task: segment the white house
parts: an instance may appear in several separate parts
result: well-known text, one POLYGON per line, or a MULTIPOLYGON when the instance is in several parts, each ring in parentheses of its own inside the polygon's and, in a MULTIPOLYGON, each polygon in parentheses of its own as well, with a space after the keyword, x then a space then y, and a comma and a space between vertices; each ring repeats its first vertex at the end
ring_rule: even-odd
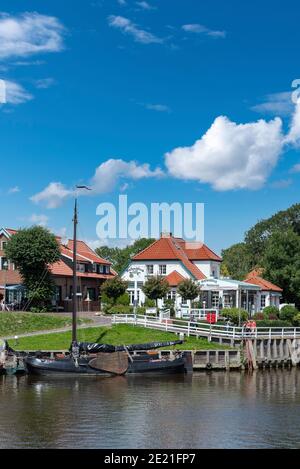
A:
MULTIPOLYGON (((261 311, 264 307, 272 304, 279 306, 282 290, 276 286, 258 276, 256 272, 251 272, 245 281, 239 281, 221 277, 220 270, 222 259, 204 244, 194 243, 186 243, 183 239, 174 237, 170 234, 162 234, 160 239, 156 241, 147 248, 132 258, 130 263, 121 277, 128 282, 128 291, 132 305, 135 301, 141 306, 145 301, 145 296, 142 290, 143 285, 149 277, 159 275, 165 277, 170 286, 169 298, 174 299, 176 308, 180 309, 184 300, 177 294, 177 288, 180 282, 189 278, 199 283, 201 287, 200 304, 205 308, 216 309, 230 307, 241 307, 252 313, 261 311)), ((163 305, 163 299, 159 305, 163 305)))

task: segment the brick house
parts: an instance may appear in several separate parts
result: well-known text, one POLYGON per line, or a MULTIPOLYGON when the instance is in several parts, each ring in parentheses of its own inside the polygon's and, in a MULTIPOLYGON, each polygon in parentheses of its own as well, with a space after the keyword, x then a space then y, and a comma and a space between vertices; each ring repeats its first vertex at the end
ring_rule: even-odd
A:
MULTIPOLYGON (((113 278, 116 274, 111 268, 111 263, 101 258, 83 241, 77 241, 77 257, 78 297, 79 311, 99 311, 99 288, 106 279, 113 278)), ((60 247, 61 257, 59 261, 51 266, 50 269, 56 288, 56 294, 53 300, 53 308, 66 311, 68 312, 72 310, 73 282, 73 241, 69 240, 65 245, 60 238, 56 238, 60 247)), ((25 294, 20 275, 13 264, 5 257, 5 243, 17 232, 15 230, 0 228, 0 296, 6 294, 6 303, 20 303, 25 294)))
MULTIPOLYGON (((9 286, 15 286, 21 285, 22 281, 19 272, 15 268, 14 264, 13 264, 6 258, 5 253, 5 246, 7 242, 12 235, 16 233, 16 230, 6 229, 0 229, 0 299, 4 298, 4 293, 5 289, 2 287, 9 286)), ((10 294, 11 299, 20 300, 20 291, 16 290, 10 294)), ((8 296, 9 296, 7 291, 7 300, 9 300, 8 296)))

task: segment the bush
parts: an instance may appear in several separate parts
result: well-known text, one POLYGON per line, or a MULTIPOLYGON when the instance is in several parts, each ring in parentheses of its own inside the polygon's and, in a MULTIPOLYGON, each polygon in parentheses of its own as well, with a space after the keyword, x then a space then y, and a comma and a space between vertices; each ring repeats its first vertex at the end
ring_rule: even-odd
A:
POLYGON ((130 305, 130 298, 128 294, 129 293, 125 293, 116 299, 118 300, 116 301, 117 305, 121 305, 128 306, 130 305))
POLYGON ((277 307, 273 306, 268 306, 263 309, 264 320, 265 319, 266 320, 275 318, 276 319, 280 318, 279 317, 279 310, 277 307))
POLYGON ((300 314, 298 311, 298 314, 294 316, 293 321, 293 325, 296 327, 300 327, 300 314))
POLYGON ((136 314, 141 315, 145 315, 146 313, 146 307, 137 307, 136 310, 136 314))
POLYGON ((290 321, 278 320, 268 320, 264 319, 266 320, 256 321, 257 328, 258 327, 291 327, 292 325, 290 321))
POLYGON ((233 324, 238 325, 239 323, 239 319, 240 317, 241 323, 245 322, 248 318, 248 314, 245 310, 237 308, 227 308, 229 309, 224 309, 222 312, 222 316, 231 321, 233 324))
POLYGON ((152 308, 156 307, 156 303, 155 300, 152 300, 148 298, 146 298, 146 299, 143 306, 145 306, 147 308, 152 308))
POLYGON ((299 311, 294 307, 289 305, 287 305, 283 307, 280 312, 280 316, 279 316, 281 320, 293 321, 294 317, 298 315, 299 311))
POLYGON ((262 313, 256 313, 253 318, 254 320, 259 321, 264 320, 264 314, 262 313))
POLYGON ((164 306, 163 309, 166 310, 170 309, 170 315, 171 317, 175 317, 175 304, 174 300, 170 299, 166 299, 164 302, 164 306))
POLYGON ((130 314, 133 312, 133 308, 131 306, 119 305, 115 305, 107 309, 106 314, 112 314, 110 315, 119 314, 130 314))
POLYGON ((103 311, 106 314, 110 314, 108 313, 109 309, 113 306, 113 300, 110 298, 104 293, 102 293, 101 298, 101 307, 103 311))

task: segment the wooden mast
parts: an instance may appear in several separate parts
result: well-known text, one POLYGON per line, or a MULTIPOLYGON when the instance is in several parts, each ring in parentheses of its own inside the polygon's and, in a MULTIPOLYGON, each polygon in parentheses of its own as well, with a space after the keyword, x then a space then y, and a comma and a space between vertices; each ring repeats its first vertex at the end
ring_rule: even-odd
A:
POLYGON ((73 304, 72 325, 72 343, 77 342, 77 226, 78 222, 77 199, 77 195, 75 201, 74 214, 74 218, 73 220, 74 224, 73 247, 73 304))

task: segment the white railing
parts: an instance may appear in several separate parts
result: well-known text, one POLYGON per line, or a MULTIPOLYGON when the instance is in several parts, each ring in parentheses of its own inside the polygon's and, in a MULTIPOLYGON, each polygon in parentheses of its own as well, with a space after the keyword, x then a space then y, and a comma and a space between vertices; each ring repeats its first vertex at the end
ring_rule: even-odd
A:
POLYGON ((285 328, 277 327, 271 328, 263 327, 259 327, 250 331, 241 327, 217 325, 211 325, 207 323, 194 322, 176 319, 170 319, 150 318, 146 316, 130 314, 126 315, 120 315, 122 314, 112 316, 112 324, 130 324, 176 333, 181 333, 185 335, 190 336, 213 338, 224 338, 236 340, 248 339, 258 339, 287 338, 293 339, 300 338, 300 327, 283 327, 285 328))
POLYGON ((191 311, 188 307, 182 306, 181 309, 181 317, 184 318, 189 318, 192 316, 196 319, 202 320, 206 320, 208 313, 212 313, 216 315, 216 320, 218 320, 219 312, 217 309, 198 309, 192 308, 191 311))

